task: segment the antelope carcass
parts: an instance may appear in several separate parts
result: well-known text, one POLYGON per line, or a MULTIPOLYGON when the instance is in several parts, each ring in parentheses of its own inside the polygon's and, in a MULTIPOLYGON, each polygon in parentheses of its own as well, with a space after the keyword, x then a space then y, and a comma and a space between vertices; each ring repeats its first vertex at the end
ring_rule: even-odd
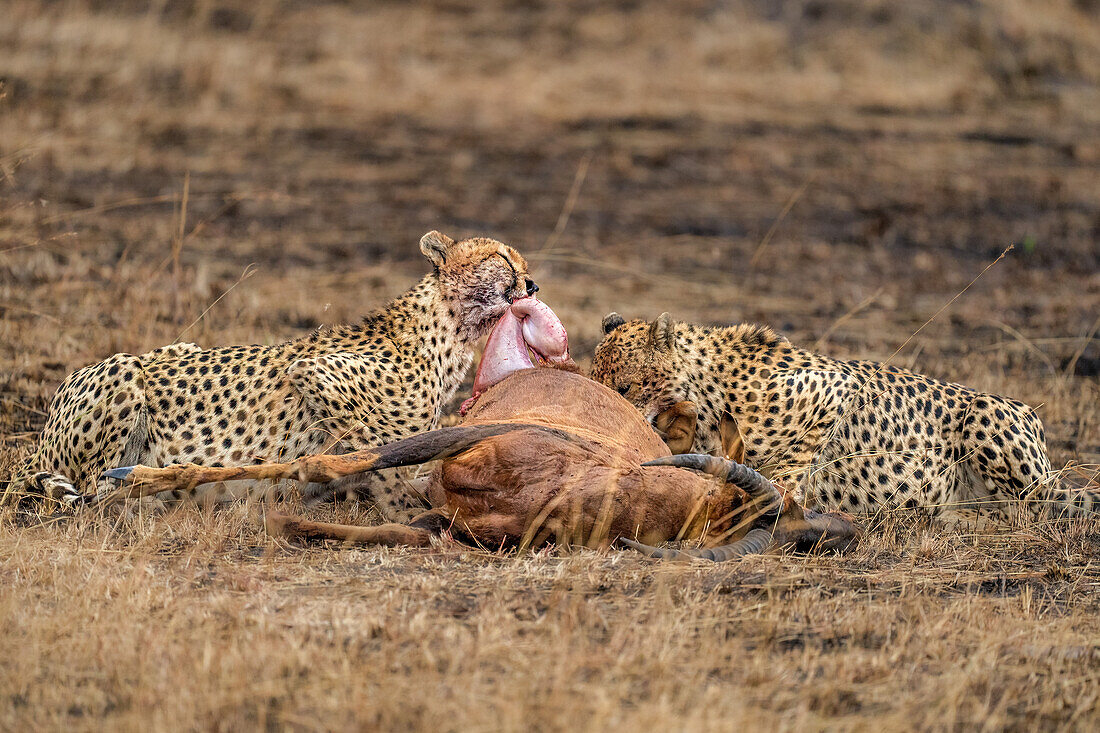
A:
MULTIPOLYGON (((475 382, 475 397, 464 404, 465 418, 461 425, 434 430, 373 449, 341 455, 312 455, 287 463, 224 468, 187 465, 152 468, 140 466, 109 472, 122 480, 121 496, 138 496, 225 480, 294 478, 317 483, 356 473, 443 459, 431 475, 428 497, 434 508, 405 525, 355 526, 314 522, 267 511, 268 531, 286 536, 339 539, 374 544, 429 545, 432 535, 447 531, 458 539, 486 547, 537 546, 550 542, 605 547, 616 540, 656 557, 687 555, 720 561, 778 546, 804 551, 847 548, 859 538, 859 529, 843 514, 821 514, 804 509, 757 472, 734 461, 699 455, 674 455, 635 408, 615 392, 577 373, 568 353, 565 331, 551 309, 530 297, 515 303, 491 334, 475 382), (671 540, 695 540, 706 549, 660 550, 652 545, 671 540)), ((657 421, 669 435, 680 439, 693 430, 694 412, 683 403, 657 421)))

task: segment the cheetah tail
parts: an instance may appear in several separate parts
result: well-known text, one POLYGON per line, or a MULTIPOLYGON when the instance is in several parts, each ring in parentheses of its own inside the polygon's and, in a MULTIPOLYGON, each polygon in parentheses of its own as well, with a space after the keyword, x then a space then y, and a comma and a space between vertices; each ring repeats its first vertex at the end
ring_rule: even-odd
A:
POLYGON ((42 507, 50 506, 59 507, 69 507, 84 503, 89 499, 80 494, 70 479, 60 474, 44 471, 28 472, 18 473, 7 487, 0 493, 0 505, 14 504, 20 511, 41 511, 42 507))

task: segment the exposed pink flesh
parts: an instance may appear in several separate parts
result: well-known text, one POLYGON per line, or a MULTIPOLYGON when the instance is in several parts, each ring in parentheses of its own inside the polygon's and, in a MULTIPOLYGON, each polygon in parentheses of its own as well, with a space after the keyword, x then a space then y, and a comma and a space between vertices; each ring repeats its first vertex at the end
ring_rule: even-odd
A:
POLYGON ((563 325, 551 309, 533 296, 515 301, 495 325, 489 336, 476 374, 473 389, 473 397, 464 402, 460 411, 463 415, 483 392, 516 371, 535 367, 530 351, 534 351, 541 359, 557 364, 564 364, 569 362, 567 333, 563 325))
POLYGON ((525 342, 540 356, 551 363, 562 364, 570 361, 568 350, 568 336, 565 328, 556 315, 549 307, 534 297, 528 297, 515 301, 509 311, 522 319, 522 331, 525 342))
POLYGON ((475 394, 479 394, 502 380, 513 372, 534 366, 523 336, 522 322, 509 308, 499 320, 489 335, 475 378, 473 390, 475 394))

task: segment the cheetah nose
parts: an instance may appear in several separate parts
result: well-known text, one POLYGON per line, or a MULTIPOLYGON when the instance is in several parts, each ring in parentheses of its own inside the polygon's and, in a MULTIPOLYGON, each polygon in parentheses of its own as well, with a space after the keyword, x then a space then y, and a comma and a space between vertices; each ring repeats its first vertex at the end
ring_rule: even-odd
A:
POLYGON ((532 296, 539 291, 539 286, 531 279, 527 278, 525 281, 526 288, 526 292, 528 296, 532 296))

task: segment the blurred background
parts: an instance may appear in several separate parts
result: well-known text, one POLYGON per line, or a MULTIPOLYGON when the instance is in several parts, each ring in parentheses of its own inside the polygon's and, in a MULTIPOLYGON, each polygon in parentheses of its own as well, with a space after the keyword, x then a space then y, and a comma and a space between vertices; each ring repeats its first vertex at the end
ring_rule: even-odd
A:
POLYGON ((181 338, 208 346, 295 338, 324 323, 354 319, 408 287, 427 270, 415 243, 425 231, 496 236, 526 253, 545 299, 565 321, 582 362, 592 353, 605 312, 721 323, 749 320, 769 323, 798 343, 838 356, 879 359, 1026 400, 1044 416, 1055 462, 1100 462, 1100 4, 1095 0, 997 1, 812 0, 727 2, 370 2, 182 0, 5 1, 0 32, 0 425, 6 466, 30 447, 54 389, 69 371, 118 351, 140 352, 181 338))

